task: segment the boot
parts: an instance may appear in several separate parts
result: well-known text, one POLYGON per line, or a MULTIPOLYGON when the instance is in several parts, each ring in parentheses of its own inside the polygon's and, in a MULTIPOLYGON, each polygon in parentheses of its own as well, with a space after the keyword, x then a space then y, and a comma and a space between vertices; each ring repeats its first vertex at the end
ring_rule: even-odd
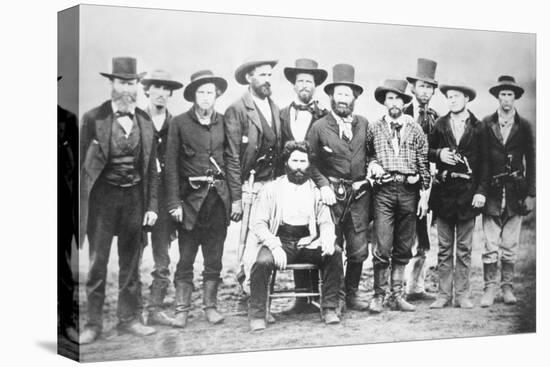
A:
POLYGON ((207 319, 209 323, 214 324, 218 324, 224 321, 224 317, 217 311, 216 306, 217 301, 218 281, 216 280, 206 280, 203 284, 203 301, 205 314, 207 319))
POLYGON ((374 264, 373 269, 374 274, 373 285, 374 290, 375 294, 369 305, 369 311, 372 313, 381 313, 383 310, 383 305, 388 283, 388 264, 374 264))
POLYGON ((345 277, 346 305, 347 309, 355 310, 359 311, 363 311, 368 309, 368 304, 360 299, 358 295, 358 288, 361 276, 363 263, 356 263, 348 262, 347 264, 345 277))
POLYGON ((337 324, 340 323, 340 319, 337 314, 335 309, 328 309, 328 308, 323 310, 323 317, 325 324, 329 325, 333 324, 337 324))
POLYGON ((118 330, 124 332, 132 334, 136 336, 148 336, 156 333, 156 330, 152 327, 146 326, 138 320, 134 320, 130 322, 118 325, 118 330))
MULTIPOLYGON (((294 270, 294 281, 296 289, 310 289, 314 292, 318 291, 319 286, 318 275, 318 271, 298 270, 294 270)), ((305 298, 299 297, 294 300, 294 302, 291 307, 290 307, 280 312, 284 315, 289 316, 293 315, 302 314, 317 313, 318 309, 305 298)))
POLYGON ((186 325, 188 317, 188 314, 191 308, 191 298, 193 290, 193 284, 185 282, 179 281, 176 284, 175 307, 175 317, 173 323, 174 327, 184 328, 186 325))
POLYGON ((483 270, 485 286, 484 289, 484 293, 481 299, 480 304, 481 307, 488 307, 493 305, 494 301, 497 291, 496 281, 497 277, 497 263, 483 264, 483 270))
POLYGON ((400 311, 404 311, 408 312, 415 311, 415 306, 414 306, 403 299, 403 290, 404 274, 405 266, 400 264, 393 264, 391 272, 391 295, 389 303, 391 309, 400 311))
POLYGON ((509 305, 516 304, 517 300, 513 293, 513 287, 514 267, 514 263, 510 262, 506 262, 502 261, 501 266, 502 264, 501 273, 501 288, 502 292, 503 300, 505 304, 509 305))
POLYGON ((152 286, 151 289, 151 297, 150 304, 148 308, 149 314, 148 313, 147 324, 150 325, 158 325, 173 326, 174 319, 170 317, 164 312, 160 308, 163 300, 165 291, 161 288, 152 286))
POLYGON ((380 295, 374 295, 369 305, 369 312, 372 313, 376 313, 374 314, 381 313, 383 310, 383 305, 384 295, 378 294, 380 295))

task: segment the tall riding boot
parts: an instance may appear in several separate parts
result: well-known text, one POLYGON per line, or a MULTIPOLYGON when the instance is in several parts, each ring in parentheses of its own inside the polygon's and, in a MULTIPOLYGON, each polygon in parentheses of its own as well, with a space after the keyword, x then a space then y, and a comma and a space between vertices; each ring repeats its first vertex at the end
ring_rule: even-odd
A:
POLYGON ((515 263, 502 261, 501 264, 502 268, 501 269, 501 287, 503 298, 504 303, 509 305, 514 304, 518 301, 517 300, 513 293, 514 264, 515 263))
POLYGON ((397 264, 392 264, 391 277, 391 297, 389 302, 390 306, 393 310, 406 311, 415 311, 415 306, 414 306, 403 299, 403 291, 404 275, 405 265, 397 264))
POLYGON ((216 306, 217 302, 218 280, 207 280, 203 282, 203 304, 206 317, 209 323, 214 324, 218 324, 224 321, 224 317, 217 311, 216 306))
POLYGON ((498 265, 495 261, 495 263, 483 263, 484 287, 484 293, 481 299, 480 304, 481 307, 488 307, 493 305, 494 301, 497 291, 497 271, 498 265))
POLYGON ((181 281, 177 281, 176 284, 175 307, 175 317, 173 322, 173 326, 183 328, 186 326, 189 311, 191 310, 191 300, 193 289, 193 284, 191 283, 181 281))
POLYGON ((374 296, 371 301, 369 305, 369 311, 372 313, 379 313, 383 311, 383 306, 385 294, 387 293, 388 283, 388 264, 374 264, 373 268, 374 274, 374 296))
POLYGON ((368 309, 368 304, 360 299, 358 295, 358 288, 360 281, 362 270, 363 262, 356 263, 348 262, 346 268, 345 281, 346 303, 347 308, 352 310, 363 311, 368 309))
POLYGON ((158 325, 173 326, 174 319, 168 316, 161 308, 162 303, 165 296, 166 290, 154 285, 151 288, 151 292, 150 299, 148 307, 148 324, 151 325, 157 324, 158 325))

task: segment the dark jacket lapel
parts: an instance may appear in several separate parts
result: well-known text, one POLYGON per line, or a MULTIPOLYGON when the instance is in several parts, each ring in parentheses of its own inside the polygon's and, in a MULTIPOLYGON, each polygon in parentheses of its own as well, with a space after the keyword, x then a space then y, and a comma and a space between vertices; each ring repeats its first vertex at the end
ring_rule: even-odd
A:
POLYGON ((151 152, 154 135, 153 123, 147 123, 148 121, 146 118, 146 113, 136 108, 135 116, 141 132, 142 145, 143 159, 143 168, 144 172, 148 172, 148 168, 149 160, 151 152))
POLYGON ((114 118, 113 111, 111 105, 111 100, 105 102, 101 108, 101 112, 95 122, 96 130, 96 136, 99 144, 103 153, 104 153, 105 159, 108 159, 110 148, 110 141, 111 135, 112 125, 114 118))
POLYGON ((473 114, 469 111, 470 116, 468 118, 465 123, 464 131, 461 137, 459 144, 459 146, 467 146, 469 143, 472 137, 475 125, 476 125, 477 119, 473 114))
POLYGON ((517 133, 519 129, 520 119, 520 117, 516 110, 516 112, 514 118, 514 122, 512 126, 507 139, 505 143, 505 145, 507 145, 511 142, 513 138, 517 133))
POLYGON ((259 115, 251 95, 250 96, 250 92, 246 92, 243 96, 242 98, 243 102, 244 105, 247 110, 247 114, 250 119, 256 126, 260 132, 261 133, 263 132, 259 115))
POLYGON ((498 122, 498 113, 496 112, 491 116, 490 121, 490 127, 493 134, 497 140, 500 144, 504 145, 503 139, 498 122))
POLYGON ((457 142, 452 129, 451 125, 451 121, 450 112, 446 115, 443 125, 443 131, 449 142, 449 148, 452 149, 456 150, 458 146, 457 142))

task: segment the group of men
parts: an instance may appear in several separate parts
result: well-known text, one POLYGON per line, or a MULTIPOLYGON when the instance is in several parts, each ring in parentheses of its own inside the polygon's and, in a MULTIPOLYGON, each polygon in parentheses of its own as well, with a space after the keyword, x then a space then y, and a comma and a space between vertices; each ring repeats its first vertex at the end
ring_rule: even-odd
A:
MULTIPOLYGON (((316 88, 326 81, 328 74, 312 59, 297 59, 294 66, 283 68, 297 98, 281 111, 271 98, 271 79, 278 60, 247 60, 235 70, 235 79, 248 90, 222 114, 215 110, 215 102, 229 87, 226 80, 205 69, 193 74, 182 95, 193 106, 185 113, 172 117, 167 108, 168 99, 183 85, 161 69, 140 75, 135 58, 115 57, 111 73, 100 73, 111 81, 111 99, 83 115, 80 137, 80 245, 87 233, 90 249, 90 268, 86 283, 88 320, 78 339, 81 344, 92 343, 101 333, 107 269, 112 238, 118 236, 119 273, 118 308, 119 329, 139 336, 155 333, 154 324, 185 328, 192 305, 193 265, 200 245, 204 259, 202 300, 207 321, 216 325, 225 319, 216 307, 225 238, 230 221, 242 221, 244 253, 239 258, 251 331, 263 330, 273 320, 267 309, 268 285, 272 272, 295 262, 317 264, 322 275, 320 304, 325 324, 337 324, 346 308, 380 313, 386 308, 414 312, 413 300, 433 299, 432 308, 440 308, 452 303, 463 308, 474 307, 469 296, 469 276, 474 220, 482 212, 486 244, 483 254, 485 291, 480 305, 491 306, 497 293, 497 274, 500 249, 503 297, 506 303, 513 303, 512 282, 522 216, 533 208, 535 192, 535 146, 530 124, 513 107, 524 91, 511 76, 501 76, 489 92, 500 101, 497 111, 480 122, 466 107, 476 96, 476 91, 464 83, 440 84, 435 80, 436 62, 420 58, 416 75, 405 80, 387 80, 374 91, 374 97, 388 111, 374 123, 354 113, 355 103, 365 90, 355 82, 355 68, 345 63, 333 66, 333 81, 323 87, 330 100, 330 109, 323 109, 314 98, 316 88), (439 291, 435 297, 423 288, 430 223, 429 208, 437 219, 439 291), (148 308, 147 327, 144 323, 139 265, 150 230, 154 265, 148 308), (175 298, 173 316, 162 308, 170 281, 168 246, 177 235, 180 255, 174 276, 175 298), (358 291, 364 263, 369 254, 369 242, 373 242, 374 296, 369 304, 362 300, 358 291), (449 101, 449 113, 441 117, 428 105, 437 87, 449 101), (135 106, 140 81, 149 101, 145 111, 135 106), (412 274, 405 281, 405 266, 413 259, 412 274), (407 94, 407 80, 414 96, 407 94)), ((319 287, 318 272, 294 271, 296 288, 319 287)), ((311 312, 311 302, 300 297, 286 313, 311 312)))

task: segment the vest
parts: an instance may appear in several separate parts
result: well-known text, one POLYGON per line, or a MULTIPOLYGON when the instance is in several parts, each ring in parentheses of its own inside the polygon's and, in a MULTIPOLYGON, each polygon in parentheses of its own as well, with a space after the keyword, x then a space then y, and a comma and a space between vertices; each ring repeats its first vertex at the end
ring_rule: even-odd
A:
POLYGON ((115 119, 112 125, 110 143, 110 150, 108 163, 104 170, 103 177, 108 183, 116 186, 125 187, 133 186, 141 181, 141 176, 138 168, 139 156, 141 149, 140 129, 134 117, 132 129, 127 139, 125 136, 124 130, 115 119))
POLYGON ((263 134, 262 139, 258 153, 257 158, 265 157, 265 159, 258 163, 255 168, 256 172, 255 179, 259 181, 267 181, 275 178, 275 170, 277 166, 279 151, 277 145, 277 132, 275 129, 275 122, 272 123, 272 127, 270 127, 260 110, 257 107, 256 109, 260 118, 263 134))

